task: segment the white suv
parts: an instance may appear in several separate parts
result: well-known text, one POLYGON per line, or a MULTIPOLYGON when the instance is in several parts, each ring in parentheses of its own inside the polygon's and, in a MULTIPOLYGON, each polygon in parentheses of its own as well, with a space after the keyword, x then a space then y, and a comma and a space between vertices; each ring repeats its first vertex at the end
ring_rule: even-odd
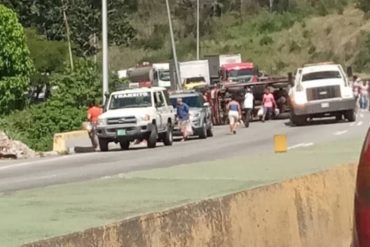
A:
POLYGON ((98 119, 98 123, 96 129, 101 151, 108 151, 108 144, 111 142, 120 143, 122 149, 125 150, 129 149, 130 142, 136 140, 147 140, 147 146, 153 149, 156 145, 157 141, 161 141, 168 146, 172 145, 173 139, 173 129, 175 121, 175 111, 173 107, 170 103, 168 92, 165 88, 154 87, 150 88, 131 89, 112 93, 108 101, 106 108, 106 112, 101 115, 98 119))
POLYGON ((344 116, 348 121, 356 121, 355 106, 355 101, 352 89, 347 77, 341 65, 329 63, 325 63, 323 64, 318 64, 308 65, 298 69, 295 78, 294 86, 290 89, 289 96, 291 103, 291 120, 294 125, 304 125, 307 121, 308 118, 331 116, 335 116, 337 120, 341 120, 344 116))

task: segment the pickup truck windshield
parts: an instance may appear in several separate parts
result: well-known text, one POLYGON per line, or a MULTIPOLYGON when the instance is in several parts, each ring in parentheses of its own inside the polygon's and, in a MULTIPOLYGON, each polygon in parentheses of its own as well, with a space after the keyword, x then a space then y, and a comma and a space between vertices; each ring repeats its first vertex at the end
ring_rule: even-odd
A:
MULTIPOLYGON (((203 107, 203 101, 201 97, 199 96, 195 96, 195 95, 193 96, 187 96, 181 97, 184 103, 185 103, 190 107, 194 108, 198 108, 203 107)), ((179 97, 173 97, 175 98, 171 98, 171 103, 176 109, 177 103, 177 98, 179 97)))
POLYGON ((316 72, 304 74, 302 77, 302 82, 309 81, 327 79, 338 79, 342 78, 339 72, 340 71, 319 71, 321 72, 316 72))
POLYGON ((116 94, 112 95, 109 108, 111 110, 129 108, 137 108, 148 107, 152 106, 152 98, 150 93, 148 92, 144 92, 142 93, 128 93, 116 94))

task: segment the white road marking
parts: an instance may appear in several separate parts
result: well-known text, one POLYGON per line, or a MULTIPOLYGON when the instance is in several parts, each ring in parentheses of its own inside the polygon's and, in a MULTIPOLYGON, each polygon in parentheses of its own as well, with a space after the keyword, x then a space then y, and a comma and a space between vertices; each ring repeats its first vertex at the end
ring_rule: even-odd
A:
POLYGON ((337 136, 342 135, 348 132, 348 130, 344 130, 342 131, 338 131, 333 134, 337 136))
POLYGON ((359 126, 363 125, 363 122, 361 121, 360 120, 357 124, 357 126, 359 126))
POLYGON ((288 147, 288 151, 289 150, 300 148, 309 147, 314 145, 314 143, 310 142, 312 143, 301 143, 288 147))

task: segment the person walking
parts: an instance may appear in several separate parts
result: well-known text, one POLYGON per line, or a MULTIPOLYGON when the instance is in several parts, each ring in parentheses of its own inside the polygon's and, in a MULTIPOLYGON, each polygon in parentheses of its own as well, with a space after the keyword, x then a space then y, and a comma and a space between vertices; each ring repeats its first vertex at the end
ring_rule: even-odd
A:
POLYGON ((264 92, 262 106, 263 104, 263 113, 262 122, 265 122, 267 115, 267 119, 270 120, 272 118, 274 106, 275 107, 277 106, 274 97, 272 93, 271 93, 269 88, 266 88, 264 92))
POLYGON ((185 103, 183 102, 182 98, 178 98, 177 101, 177 116, 180 129, 183 137, 182 141, 186 141, 186 140, 190 134, 188 130, 190 126, 191 129, 189 118, 189 106, 185 103))
POLYGON ((254 105, 254 96, 250 87, 246 87, 246 92, 244 98, 244 102, 243 106, 245 114, 245 118, 244 123, 246 127, 249 126, 249 123, 252 117, 252 113, 254 105))
POLYGON ((238 101, 236 101, 236 99, 235 95, 233 95, 231 96, 231 100, 228 104, 227 107, 229 122, 230 131, 232 134, 236 134, 236 129, 238 125, 238 123, 241 118, 241 107, 238 101))
POLYGON ((356 110, 357 112, 360 107, 360 96, 361 80, 358 76, 354 75, 353 78, 352 84, 352 88, 355 100, 356 106, 356 110))
POLYGON ((368 107, 368 94, 369 86, 367 81, 363 81, 363 82, 360 87, 360 107, 362 111, 365 111, 368 107))
POLYGON ((98 117, 102 114, 103 110, 102 107, 96 105, 95 102, 91 102, 87 111, 87 118, 90 124, 90 128, 88 131, 89 137, 91 141, 92 145, 95 150, 97 150, 98 146, 97 138, 96 133, 96 127, 98 119, 98 117))

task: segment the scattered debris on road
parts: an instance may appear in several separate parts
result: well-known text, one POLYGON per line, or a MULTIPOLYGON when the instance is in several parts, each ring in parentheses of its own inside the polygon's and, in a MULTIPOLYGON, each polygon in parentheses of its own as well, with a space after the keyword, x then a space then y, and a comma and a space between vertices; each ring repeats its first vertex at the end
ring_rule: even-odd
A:
POLYGON ((4 132, 0 131, 0 159, 21 159, 34 158, 39 156, 38 153, 29 148, 28 146, 21 142, 20 141, 12 140, 7 136, 4 132))

